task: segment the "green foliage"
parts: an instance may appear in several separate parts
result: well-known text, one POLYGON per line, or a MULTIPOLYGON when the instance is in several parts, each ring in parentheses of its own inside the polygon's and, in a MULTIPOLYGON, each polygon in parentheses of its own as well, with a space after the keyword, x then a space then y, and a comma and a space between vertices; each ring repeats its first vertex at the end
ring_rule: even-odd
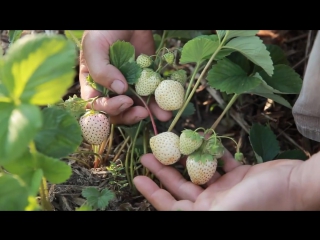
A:
POLYGON ((59 158, 66 156, 74 152, 81 143, 82 141, 82 134, 81 129, 77 121, 71 114, 64 110, 56 108, 46 108, 42 110, 43 116, 43 126, 34 138, 37 150, 47 155, 52 157, 59 158))
POLYGON ((132 84, 136 83, 141 74, 142 70, 139 66, 134 60, 135 60, 135 50, 133 46, 129 43, 124 41, 120 41, 118 40, 110 46, 110 54, 109 52, 110 59, 110 63, 119 69, 126 79, 128 83, 128 84, 132 84))
POLYGON ((280 149, 279 144, 274 133, 273 132, 268 126, 263 126, 259 124, 253 124, 253 125, 250 130, 249 136, 250 142, 255 154, 258 163, 261 163, 267 161, 273 160, 275 156, 279 153, 280 149))
POLYGON ((108 206, 109 202, 115 198, 115 194, 111 191, 107 189, 104 189, 101 191, 93 187, 88 187, 82 191, 82 196, 86 198, 87 200, 87 204, 93 208, 95 209, 99 209, 103 210, 108 206))
POLYGON ((12 44, 20 38, 23 31, 24 30, 9 30, 8 34, 9 36, 9 40, 10 44, 12 44))

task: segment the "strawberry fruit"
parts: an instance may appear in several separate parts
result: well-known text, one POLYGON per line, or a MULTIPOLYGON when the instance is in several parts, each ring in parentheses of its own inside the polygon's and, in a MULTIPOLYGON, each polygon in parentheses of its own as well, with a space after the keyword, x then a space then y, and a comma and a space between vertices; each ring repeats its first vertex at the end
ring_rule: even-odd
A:
POLYGON ((171 80, 163 80, 158 86, 155 90, 154 95, 155 95, 155 99, 160 108, 167 111, 172 111, 180 109, 183 105, 184 101, 185 90, 184 88, 179 82, 171 80))
POLYGON ((225 149, 219 138, 215 135, 212 135, 207 141, 206 139, 204 145, 203 150, 203 152, 211 155, 216 158, 220 158, 224 155, 225 149))
POLYGON ((165 165, 171 165, 175 163, 180 159, 181 155, 179 148, 179 136, 174 133, 170 132, 165 132, 158 134, 155 136, 151 137, 149 141, 152 152, 156 159, 165 165))
POLYGON ((181 154, 188 155, 189 155, 198 149, 200 149, 199 148, 203 142, 203 138, 198 132, 188 129, 184 129, 186 130, 183 130, 180 136, 180 150, 181 154))
POLYGON ((202 185, 208 182, 213 176, 216 171, 217 165, 217 159, 212 157, 210 154, 201 153, 200 151, 197 151, 188 156, 186 163, 186 167, 191 180, 194 184, 198 185, 202 185))
POLYGON ((99 145, 108 137, 110 130, 110 121, 106 114, 103 113, 98 111, 90 110, 85 113, 85 114, 81 116, 79 122, 82 132, 83 137, 89 144, 94 145, 99 145))
POLYGON ((186 83, 187 77, 187 72, 185 70, 179 69, 181 70, 177 70, 171 73, 173 74, 170 75, 170 79, 181 83, 181 85, 185 86, 183 85, 186 83))
POLYGON ((138 95, 143 96, 148 96, 154 93, 155 90, 160 83, 162 79, 160 74, 153 71, 152 69, 147 68, 143 70, 140 76, 140 77, 135 85, 135 88, 138 95))
POLYGON ((175 57, 173 53, 171 52, 169 52, 165 54, 164 53, 163 57, 165 61, 169 64, 172 64, 174 61, 174 57, 175 57))
POLYGON ((141 68, 149 68, 147 67, 151 66, 152 62, 153 62, 151 58, 147 55, 145 54, 141 54, 137 57, 136 62, 141 68))

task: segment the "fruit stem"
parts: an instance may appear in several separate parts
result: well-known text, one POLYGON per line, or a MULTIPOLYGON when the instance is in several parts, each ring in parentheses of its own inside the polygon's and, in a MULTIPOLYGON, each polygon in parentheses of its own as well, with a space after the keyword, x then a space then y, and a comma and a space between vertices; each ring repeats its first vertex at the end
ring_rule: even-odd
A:
POLYGON ((191 78, 189 82, 188 87, 186 91, 185 98, 184 100, 186 101, 190 92, 193 82, 198 71, 201 65, 200 61, 199 63, 198 61, 194 70, 191 78))
POLYGON ((221 114, 217 120, 216 118, 216 120, 211 127, 212 130, 214 130, 220 122, 221 121, 223 117, 232 106, 233 104, 237 99, 240 95, 236 94, 234 94, 232 98, 227 105, 221 114))
POLYGON ((201 82, 201 80, 207 71, 207 70, 213 61, 215 57, 221 49, 222 48, 226 38, 224 38, 224 39, 216 50, 212 55, 211 57, 202 71, 194 86, 192 90, 181 109, 180 109, 169 127, 168 131, 172 131, 175 125, 178 121, 183 112, 187 105, 190 101, 193 95, 201 82))
POLYGON ((153 117, 149 108, 147 104, 142 98, 142 97, 135 92, 133 88, 129 86, 130 91, 141 100, 143 104, 148 112, 150 119, 152 123, 154 134, 155 135, 157 135, 158 134, 155 122, 154 121, 153 117))
POLYGON ((159 73, 169 65, 168 62, 167 64, 163 66, 159 71, 159 69, 161 66, 161 64, 159 64, 159 68, 155 71, 158 72, 159 72, 159 73))
POLYGON ((163 45, 166 38, 167 32, 167 30, 164 30, 162 36, 161 41, 156 51, 156 54, 158 54, 158 53, 162 48, 163 45))

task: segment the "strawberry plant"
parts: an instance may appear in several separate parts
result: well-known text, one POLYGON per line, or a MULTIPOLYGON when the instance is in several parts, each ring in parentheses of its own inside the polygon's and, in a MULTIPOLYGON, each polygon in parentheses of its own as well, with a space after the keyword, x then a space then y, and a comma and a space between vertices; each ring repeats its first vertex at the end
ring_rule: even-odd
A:
MULTIPOLYGON (((76 151, 82 140, 90 145, 94 160, 94 167, 103 167, 102 154, 109 153, 117 130, 123 141, 117 148, 114 160, 124 151, 125 155, 123 165, 129 186, 135 191, 132 179, 137 175, 143 174, 152 177, 148 170, 141 166, 139 159, 144 154, 150 152, 164 165, 175 165, 182 157, 187 156, 186 169, 192 182, 199 185, 207 183, 219 166, 219 160, 223 155, 225 150, 221 139, 228 138, 236 144, 235 160, 242 161, 246 157, 240 150, 240 145, 232 138, 218 134, 215 130, 233 105, 245 95, 256 95, 273 101, 290 109, 292 107, 286 96, 299 93, 303 82, 298 74, 289 66, 282 50, 274 45, 265 45, 257 35, 258 30, 216 30, 215 34, 207 31, 164 30, 162 35, 155 34, 154 39, 157 49, 155 55, 150 56, 143 54, 136 56, 134 46, 124 41, 116 41, 110 48, 110 63, 119 69, 129 84, 127 95, 137 97, 149 113, 149 117, 132 126, 114 125, 110 123, 107 115, 94 109, 94 99, 83 100, 76 95, 65 100, 61 99, 72 83, 75 72, 73 68, 77 54, 75 45, 81 48, 80 39, 83 32, 65 30, 67 38, 54 35, 25 36, 20 40, 21 30, 10 32, 11 45, 8 52, 0 61, 0 101, 1 109, 0 148, 2 172, 0 176, 0 210, 22 210, 51 209, 47 196, 46 183, 62 183, 71 176, 71 168, 61 159, 76 151), (179 120, 194 113, 195 107, 191 101, 200 85, 205 84, 225 95, 228 102, 220 115, 209 128, 187 129, 178 134, 174 129, 179 120), (158 121, 151 113, 148 104, 152 95, 161 109, 173 112, 173 119, 165 123, 158 121), (178 39, 182 44, 178 47, 170 47, 169 39, 178 39), (40 205, 35 202, 38 195, 42 198, 40 205), (91 108, 85 109, 90 101, 91 108)), ((252 125, 249 138, 258 163, 280 157, 292 156, 298 151, 281 152, 273 133, 260 126, 252 125)), ((77 210, 104 209, 111 198, 108 191, 103 192, 89 189, 83 192, 88 199, 88 203, 77 210)), ((87 83, 100 92, 100 96, 112 97, 114 94, 95 82, 89 74, 87 83)))

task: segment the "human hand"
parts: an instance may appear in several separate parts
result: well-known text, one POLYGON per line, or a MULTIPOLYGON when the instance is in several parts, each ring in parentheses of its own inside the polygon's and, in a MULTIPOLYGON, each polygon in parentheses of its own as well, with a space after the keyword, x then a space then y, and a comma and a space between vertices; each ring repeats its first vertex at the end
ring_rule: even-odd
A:
MULTIPOLYGON (((94 31, 85 31, 82 40, 82 50, 80 54, 80 69, 79 78, 81 89, 81 97, 86 100, 98 96, 99 92, 87 84, 86 79, 89 73, 96 82, 119 95, 110 98, 104 97, 98 98, 94 104, 95 110, 105 111, 110 117, 111 123, 129 125, 134 124, 147 117, 148 113, 145 107, 141 106, 141 102, 137 99, 131 98, 123 94, 127 91, 128 85, 126 80, 120 71, 109 62, 109 48, 116 40, 123 40, 131 43, 135 47, 136 57, 142 53, 149 55, 154 54, 155 49, 152 33, 152 31, 141 30, 96 30, 94 31)), ((161 121, 168 121, 172 116, 172 112, 161 110, 152 97, 149 103, 149 110, 161 121)))
POLYGON ((302 199, 299 195, 298 186, 301 179, 301 166, 304 161, 298 160, 276 160, 263 163, 252 166, 246 165, 242 165, 234 159, 227 150, 222 158, 224 162, 223 170, 227 173, 221 176, 217 171, 211 180, 203 187, 196 185, 191 182, 186 180, 178 171, 171 166, 164 166, 151 154, 144 155, 141 159, 142 164, 154 174, 161 182, 167 190, 161 189, 149 178, 145 176, 138 176, 134 179, 134 183, 139 192, 158 210, 218 210, 301 210, 302 206, 297 203, 297 199, 302 199))

